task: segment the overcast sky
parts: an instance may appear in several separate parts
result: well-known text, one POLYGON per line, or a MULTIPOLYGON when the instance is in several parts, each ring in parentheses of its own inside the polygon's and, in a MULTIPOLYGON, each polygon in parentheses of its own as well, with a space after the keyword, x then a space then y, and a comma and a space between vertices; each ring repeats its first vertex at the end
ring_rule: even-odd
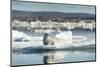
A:
POLYGON ((24 2, 12 1, 12 10, 16 10, 25 11, 52 11, 59 12, 63 12, 70 13, 68 12, 73 13, 90 13, 95 14, 95 6, 89 6, 75 5, 71 5, 65 4, 67 5, 63 4, 52 4, 48 3, 50 4, 46 3, 42 3, 28 2, 24 2))

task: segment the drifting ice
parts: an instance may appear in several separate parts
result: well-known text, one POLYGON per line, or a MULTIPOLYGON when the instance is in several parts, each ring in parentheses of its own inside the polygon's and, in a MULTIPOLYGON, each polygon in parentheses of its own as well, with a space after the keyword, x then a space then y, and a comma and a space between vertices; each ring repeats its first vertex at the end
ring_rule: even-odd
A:
MULTIPOLYGON (((61 41, 56 41, 58 42, 57 45, 55 45, 56 48, 60 48, 72 46, 80 46, 84 45, 95 44, 95 40, 93 40, 87 41, 87 38, 84 36, 72 36, 72 32, 70 31, 66 31, 68 32, 60 32, 53 37, 55 37, 61 39, 65 40, 64 41, 64 43, 58 43, 61 41), (61 45, 58 45, 59 44, 61 45)), ((22 32, 16 31, 15 30, 11 32, 13 32, 12 36, 13 34, 12 38, 13 37, 12 39, 14 40, 15 39, 21 39, 22 38, 27 39, 32 41, 25 42, 21 41, 23 42, 14 42, 13 40, 13 48, 17 48, 18 46, 18 48, 31 47, 41 47, 39 46, 45 47, 45 45, 43 45, 42 39, 44 38, 42 37, 37 37, 39 36, 33 37, 31 37, 27 35, 22 32)), ((52 48, 54 46, 52 45, 48 45, 49 48, 52 48)))
POLYGON ((61 32, 54 37, 59 38, 65 40, 65 43, 72 43, 72 32, 70 31, 66 31, 68 32, 61 32))

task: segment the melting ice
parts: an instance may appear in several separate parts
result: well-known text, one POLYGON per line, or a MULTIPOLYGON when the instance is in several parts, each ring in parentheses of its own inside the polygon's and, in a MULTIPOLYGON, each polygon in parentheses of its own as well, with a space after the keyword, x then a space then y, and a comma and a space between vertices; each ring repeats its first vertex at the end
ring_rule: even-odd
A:
MULTIPOLYGON (((17 31, 13 30, 12 33, 12 40, 13 38, 12 44, 12 48, 22 48, 26 47, 24 48, 29 47, 41 47, 39 46, 44 47, 46 46, 43 45, 43 41, 42 43, 43 36, 30 36, 22 32, 17 31), (20 42, 18 41, 17 43, 16 40, 20 40, 20 42)), ((79 46, 86 45, 95 44, 95 40, 93 39, 94 40, 90 39, 92 40, 87 40, 87 37, 79 35, 80 36, 73 36, 72 31, 67 31, 65 32, 59 32, 59 33, 55 35, 55 37, 60 39, 64 39, 66 41, 64 43, 59 45, 60 46, 56 45, 55 47, 60 48, 72 46, 79 46)), ((48 46, 49 48, 53 46, 48 46)))

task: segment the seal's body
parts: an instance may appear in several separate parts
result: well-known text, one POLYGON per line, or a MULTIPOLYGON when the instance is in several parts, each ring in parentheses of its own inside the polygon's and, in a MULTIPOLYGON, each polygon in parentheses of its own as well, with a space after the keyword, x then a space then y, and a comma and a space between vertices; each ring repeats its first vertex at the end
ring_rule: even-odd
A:
POLYGON ((53 36, 51 36, 46 33, 45 32, 43 39, 43 44, 46 45, 57 45, 62 44, 66 41, 63 39, 57 38, 53 36))

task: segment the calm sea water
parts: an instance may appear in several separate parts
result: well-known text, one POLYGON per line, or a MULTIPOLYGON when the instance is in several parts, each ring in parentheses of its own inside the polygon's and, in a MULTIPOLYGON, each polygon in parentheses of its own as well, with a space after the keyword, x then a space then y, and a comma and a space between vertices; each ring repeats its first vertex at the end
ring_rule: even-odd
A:
POLYGON ((53 63, 68 62, 72 62, 87 61, 94 61, 95 59, 95 52, 89 52, 75 51, 58 51, 54 52, 42 53, 35 53, 21 54, 13 54, 12 59, 12 64, 15 65, 20 65, 35 64, 46 64, 53 63))
MULTIPOLYGON (((12 53, 12 65, 20 65, 35 64, 44 64, 57 63, 68 62, 72 62, 87 61, 92 61, 96 60, 95 57, 95 48, 90 49, 89 47, 88 49, 84 50, 78 49, 80 50, 65 50, 61 51, 63 50, 59 51, 61 50, 57 51, 52 51, 46 52, 48 51, 42 52, 30 52, 22 53, 20 52, 16 53, 12 53)), ((95 32, 91 31, 72 31, 74 36, 77 35, 75 36, 79 35, 87 37, 87 41, 86 42, 87 42, 91 40, 95 40, 95 32)), ((22 43, 20 42, 16 44, 19 45, 23 44, 27 45, 27 43, 22 43)), ((29 35, 32 36, 33 36, 31 32, 29 35)), ((85 42, 84 43, 83 41, 81 45, 85 43, 85 42)), ((29 44, 35 44, 33 43, 28 43, 29 44)), ((11 45, 16 45, 14 44, 13 44, 11 45)), ((39 44, 41 44, 40 42, 39 44)), ((38 43, 37 44, 38 46, 38 43)), ((95 47, 95 44, 94 45, 95 47)))

